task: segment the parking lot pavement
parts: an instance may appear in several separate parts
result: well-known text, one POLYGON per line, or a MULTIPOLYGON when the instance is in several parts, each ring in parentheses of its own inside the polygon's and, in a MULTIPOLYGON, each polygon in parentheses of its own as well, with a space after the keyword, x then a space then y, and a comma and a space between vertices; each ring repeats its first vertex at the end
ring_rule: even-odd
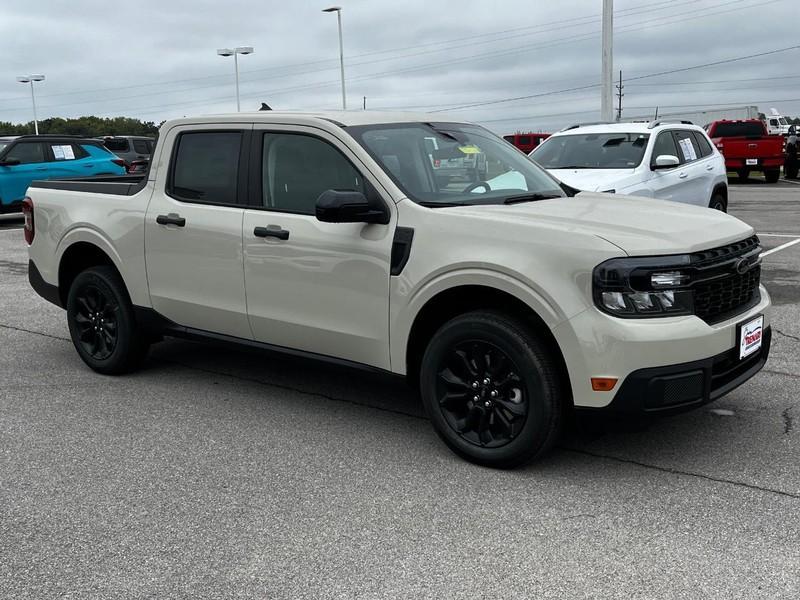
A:
MULTIPOLYGON (((764 372, 707 408, 641 428, 592 433, 570 432, 552 455, 528 468, 507 472, 479 468, 457 459, 438 440, 423 417, 419 402, 400 380, 271 355, 178 341, 159 343, 142 371, 119 379, 95 375, 81 363, 69 342, 63 312, 39 299, 28 287, 21 231, 0 231, 0 598, 88 597, 329 598, 798 598, 800 589, 800 243, 764 256, 763 277, 775 300, 773 351, 764 372)), ((730 212, 754 225, 770 250, 800 235, 800 188, 750 185, 732 185, 730 212)))

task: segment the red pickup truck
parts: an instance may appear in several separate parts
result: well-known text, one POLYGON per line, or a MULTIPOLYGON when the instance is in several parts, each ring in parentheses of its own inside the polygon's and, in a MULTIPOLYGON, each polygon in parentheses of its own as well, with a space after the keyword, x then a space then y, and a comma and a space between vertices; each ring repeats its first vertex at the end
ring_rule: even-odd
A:
POLYGON ((726 168, 730 171, 736 171, 741 180, 746 180, 751 171, 763 171, 767 183, 775 183, 779 180, 781 167, 784 161, 783 150, 784 138, 779 135, 769 135, 765 125, 760 119, 750 120, 724 120, 716 121, 707 126, 707 133, 725 159, 726 168))

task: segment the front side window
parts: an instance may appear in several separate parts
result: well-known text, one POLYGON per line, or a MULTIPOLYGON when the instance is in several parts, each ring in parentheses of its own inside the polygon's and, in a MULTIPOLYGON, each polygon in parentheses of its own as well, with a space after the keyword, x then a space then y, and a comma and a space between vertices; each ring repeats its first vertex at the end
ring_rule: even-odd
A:
POLYGON ((187 132, 179 135, 173 161, 169 193, 180 200, 229 205, 237 203, 238 179, 242 134, 238 132, 187 132))
POLYGON ((655 165, 655 159, 659 156, 665 155, 670 156, 674 156, 680 160, 679 154, 675 140, 671 131, 665 131, 660 133, 659 133, 653 146, 652 159, 651 164, 655 165))
POLYGON ((680 152, 679 157, 681 161, 686 163, 694 161, 698 159, 702 156, 700 149, 692 131, 682 130, 674 132, 680 152))
POLYGON ((565 195, 558 182, 503 139, 478 126, 452 123, 403 123, 346 127, 346 131, 370 154, 409 199, 426 206, 437 207, 457 205, 492 204, 539 199, 543 196, 560 197, 565 195))
POLYGON ((20 142, 13 147, 6 156, 6 160, 18 160, 20 164, 40 163, 45 161, 45 154, 44 145, 38 142, 20 142))
POLYGON ((355 191, 366 193, 364 182, 360 174, 341 152, 327 142, 313 136, 297 134, 269 133, 264 135, 262 161, 262 200, 265 208, 281 211, 311 215, 315 214, 317 198, 326 190, 355 191))
POLYGON ((531 155, 536 162, 548 169, 633 169, 641 163, 649 138, 649 133, 608 133, 572 134, 551 137, 542 142, 531 155))

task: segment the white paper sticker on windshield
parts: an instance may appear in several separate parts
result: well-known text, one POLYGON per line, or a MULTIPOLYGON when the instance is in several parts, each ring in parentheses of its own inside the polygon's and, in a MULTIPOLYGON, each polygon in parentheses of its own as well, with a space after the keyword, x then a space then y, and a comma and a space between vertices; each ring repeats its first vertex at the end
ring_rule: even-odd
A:
POLYGON ((692 161, 698 159, 693 145, 690 139, 687 138, 679 140, 679 141, 685 161, 692 161))

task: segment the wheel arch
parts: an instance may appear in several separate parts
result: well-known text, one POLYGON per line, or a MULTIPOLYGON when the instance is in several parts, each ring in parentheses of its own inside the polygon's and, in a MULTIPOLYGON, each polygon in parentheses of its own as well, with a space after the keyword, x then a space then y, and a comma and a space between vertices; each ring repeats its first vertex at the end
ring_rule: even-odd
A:
POLYGON ((413 388, 417 388, 422 357, 429 341, 439 328, 449 320, 461 314, 475 310, 491 310, 501 312, 519 320, 544 341, 548 348, 552 350, 564 387, 572 398, 571 385, 564 356, 556 338, 544 318, 527 303, 512 293, 491 286, 478 284, 455 285, 440 291, 427 300, 416 314, 408 334, 405 346, 405 357, 406 377, 413 388))
POLYGON ((79 273, 94 266, 109 266, 115 269, 120 275, 124 283, 124 278, 118 266, 107 251, 92 241, 79 240, 67 245, 59 258, 58 275, 58 284, 59 296, 63 306, 66 306, 67 297, 72 283, 79 273))

